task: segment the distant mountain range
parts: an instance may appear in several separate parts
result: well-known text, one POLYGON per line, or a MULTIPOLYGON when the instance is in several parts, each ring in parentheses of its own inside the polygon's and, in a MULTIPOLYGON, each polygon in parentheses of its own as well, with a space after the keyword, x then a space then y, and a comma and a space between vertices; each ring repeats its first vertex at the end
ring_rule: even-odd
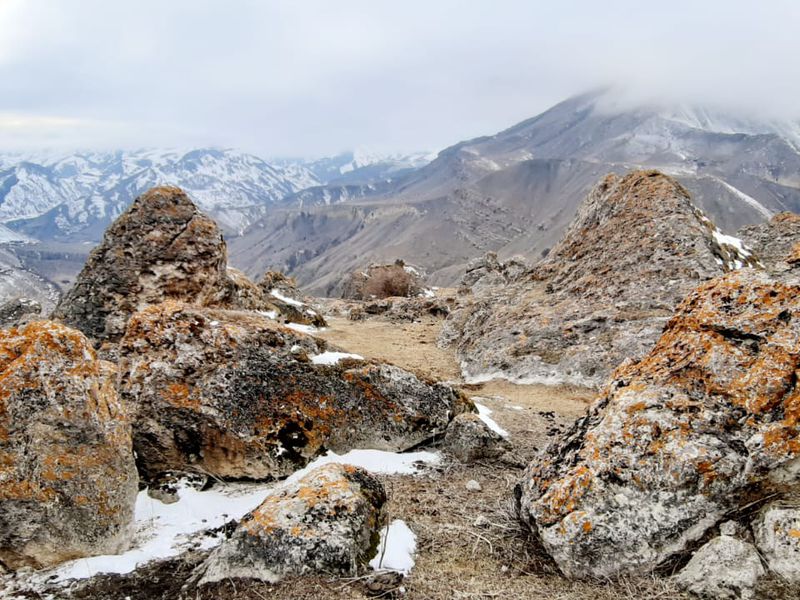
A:
POLYGON ((253 155, 231 150, 203 148, 186 151, 147 150, 108 152, 83 152, 62 156, 36 156, 0 155, 0 222, 26 236, 45 241, 75 242, 98 241, 106 227, 142 192, 155 185, 170 184, 184 188, 201 207, 215 218, 229 235, 237 235, 265 214, 270 206, 301 190, 330 183, 374 180, 424 164, 421 157, 388 157, 349 152, 333 157, 316 160, 284 160, 267 161, 253 155))
POLYGON ((744 225, 759 222, 780 210, 800 211, 800 123, 753 119, 695 106, 662 106, 624 102, 614 91, 604 90, 573 97, 534 117, 497 134, 462 142, 442 151, 435 160, 422 167, 372 184, 335 183, 295 193, 232 242, 232 261, 253 274, 269 267, 286 269, 317 294, 335 294, 343 275, 371 261, 388 261, 399 257, 427 268, 435 284, 453 285, 468 259, 493 249, 502 257, 519 254, 536 259, 558 240, 588 189, 605 174, 639 168, 657 168, 678 178, 692 193, 696 201, 724 230, 733 231, 744 225))
POLYGON ((231 262, 255 277, 271 267, 294 275, 308 291, 321 295, 336 294, 344 275, 369 263, 403 259, 426 268, 433 284, 450 285, 457 281, 467 260, 491 250, 503 257, 519 254, 536 260, 559 239, 587 191, 603 174, 653 167, 677 177, 723 230, 732 232, 745 225, 760 222, 782 209, 800 212, 800 123, 755 119, 698 106, 661 106, 626 101, 614 91, 602 90, 570 98, 539 115, 496 134, 457 143, 434 156, 422 154, 389 156, 352 151, 321 159, 263 159, 238 151, 204 148, 178 152, 157 150, 76 153, 65 156, 0 154, 0 244, 12 249, 26 269, 67 287, 90 247, 99 240, 105 228, 139 193, 159 183, 182 186, 199 206, 219 222, 229 241, 231 262))

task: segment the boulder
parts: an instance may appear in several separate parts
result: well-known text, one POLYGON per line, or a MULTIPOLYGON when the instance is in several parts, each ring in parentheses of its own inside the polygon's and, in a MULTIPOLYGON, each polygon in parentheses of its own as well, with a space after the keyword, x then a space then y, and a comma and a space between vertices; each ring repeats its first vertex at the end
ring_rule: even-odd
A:
POLYGON ((747 226, 739 230, 737 234, 752 250, 764 267, 773 272, 781 272, 792 268, 790 261, 793 248, 800 242, 800 215, 789 212, 782 212, 775 215, 766 222, 747 226))
POLYGON ((622 364, 587 413, 530 465, 516 489, 521 519, 533 530, 564 573, 573 578, 600 577, 646 572, 682 553, 726 516, 777 492, 797 486, 800 463, 800 392, 796 387, 800 357, 800 277, 795 270, 776 279, 763 271, 744 268, 703 284, 681 304, 652 351, 640 362, 622 364))
POLYGON ((137 410, 134 438, 140 471, 149 480, 164 471, 196 471, 221 477, 264 479, 288 475, 325 450, 343 452, 357 447, 397 451, 406 450, 443 433, 453 416, 468 409, 469 400, 450 387, 422 379, 395 366, 337 352, 324 341, 294 331, 261 314, 205 308, 168 301, 144 310, 132 316, 125 336, 120 342, 119 394, 137 410))
POLYGON ((495 459, 500 457, 510 450, 510 445, 507 440, 488 427, 476 413, 463 413, 456 416, 451 422, 446 431, 443 445, 446 450, 460 461, 465 463, 469 463, 484 459, 495 459))
POLYGON ((753 524, 754 538, 759 551, 764 558, 770 570, 785 580, 791 583, 800 583, 800 495, 793 498, 772 502, 760 510, 753 524))
POLYGON ((267 271, 257 285, 264 295, 264 300, 274 305, 280 314, 288 321, 318 327, 325 327, 327 324, 323 316, 307 302, 297 287, 295 281, 280 272, 274 271, 267 271))
POLYGON ((133 203, 107 230, 100 245, 93 250, 74 285, 56 307, 53 317, 80 330, 94 340, 115 342, 123 335, 129 316, 144 307, 166 300, 177 300, 205 305, 225 305, 235 298, 234 284, 226 272, 227 252, 221 232, 214 221, 201 212, 181 189, 174 187, 156 187, 139 196, 133 203))
POLYGON ((445 323, 439 343, 454 346, 466 380, 498 376, 527 382, 601 385, 616 365, 626 358, 641 358, 652 347, 679 302, 702 281, 756 261, 736 239, 722 234, 693 204, 688 193, 676 180, 655 171, 635 171, 623 177, 608 175, 590 192, 561 241, 534 268, 527 269, 521 264, 501 264, 493 256, 471 265, 466 293, 445 323))
POLYGON ((755 589, 759 579, 765 575, 758 552, 752 544, 727 535, 723 535, 713 539, 704 545, 694 554, 689 562, 674 578, 677 584, 687 591, 700 597, 724 600, 747 600, 755 598, 755 589))
POLYGON ((119 552, 128 546, 138 481, 133 456, 129 413, 115 392, 115 366, 98 360, 95 351, 82 333, 53 322, 37 321, 22 328, 0 331, 0 564, 13 570, 27 565, 38 568, 81 557, 119 552))
POLYGON ((269 495, 261 505, 243 518, 229 539, 212 552, 200 569, 202 575, 200 585, 233 578, 256 579, 273 583, 288 575, 319 573, 355 576, 374 555, 378 546, 380 529, 384 519, 383 507, 387 498, 381 482, 362 469, 347 465, 329 464, 313 470, 299 480, 269 495))
POLYGON ((37 300, 26 298, 16 298, 0 305, 0 328, 7 328, 24 324, 39 317, 42 312, 42 306, 37 300))

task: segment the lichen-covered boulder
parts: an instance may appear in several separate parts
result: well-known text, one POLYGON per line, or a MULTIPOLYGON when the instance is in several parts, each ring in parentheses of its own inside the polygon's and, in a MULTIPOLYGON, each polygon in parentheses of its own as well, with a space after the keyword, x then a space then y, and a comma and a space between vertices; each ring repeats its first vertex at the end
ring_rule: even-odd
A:
POLYGON ((354 448, 371 448, 394 451, 406 450, 444 432, 452 417, 468 408, 468 399, 448 386, 424 380, 398 367, 334 352, 325 341, 293 331, 258 313, 217 310, 169 302, 148 308, 133 316, 120 346, 120 393, 137 411, 134 437, 140 470, 148 479, 164 471, 198 471, 222 477, 262 479, 287 475, 328 449, 339 453, 354 448))
POLYGON ((456 416, 451 422, 446 431, 443 443, 444 448, 461 462, 469 463, 484 459, 497 459, 512 448, 507 440, 488 427, 476 413, 463 413, 456 416))
POLYGON ((725 515, 781 489, 796 487, 800 454, 800 392, 796 385, 800 363, 800 278, 795 270, 776 279, 764 272, 746 268, 705 283, 685 299, 652 350, 641 362, 622 364, 586 415, 531 464, 516 490, 521 518, 532 528, 564 573, 571 577, 605 577, 651 570, 699 539, 725 515))
POLYGON ((728 535, 722 535, 713 539, 704 545, 694 554, 689 562, 674 578, 675 582, 687 591, 700 597, 724 600, 748 600, 755 597, 755 590, 759 579, 765 575, 758 552, 752 544, 728 535))
POLYGON ((800 497, 772 502, 761 509, 753 524, 753 529, 756 545, 771 571, 776 573, 786 581, 794 583, 800 583, 800 497))
POLYGON ((515 259, 500 264, 492 255, 471 264, 459 304, 447 317, 439 342, 454 347, 466 380, 500 376, 521 382, 579 384, 600 387, 618 364, 627 358, 640 359, 650 350, 679 302, 700 283, 730 270, 757 263, 754 257, 737 239, 723 234, 693 203, 688 192, 674 179, 656 171, 634 171, 624 176, 607 175, 588 195, 564 235, 542 261, 530 268, 515 259))
POLYGON ((218 305, 228 303, 234 293, 233 283, 226 273, 227 251, 221 232, 215 222, 200 211, 179 187, 155 187, 136 198, 132 205, 106 230, 102 243, 93 250, 75 283, 56 308, 53 317, 82 331, 93 340, 114 342, 122 336, 129 316, 145 306, 171 299, 207 305, 218 305))
POLYGON ((228 540, 215 550, 201 567, 202 577, 199 585, 234 578, 247 578, 275 582, 285 576, 317 573, 355 575, 374 555, 378 545, 380 528, 384 520, 385 491, 379 480, 365 470, 348 465, 329 464, 315 469, 296 482, 268 496, 260 506, 244 517, 228 540))
POLYGON ((41 567, 84 556, 112 553, 125 549, 128 544, 138 480, 133 457, 129 414, 115 392, 115 367, 99 359, 83 334, 54 322, 38 321, 19 329, 0 330, 0 564, 12 569, 24 566, 41 567))

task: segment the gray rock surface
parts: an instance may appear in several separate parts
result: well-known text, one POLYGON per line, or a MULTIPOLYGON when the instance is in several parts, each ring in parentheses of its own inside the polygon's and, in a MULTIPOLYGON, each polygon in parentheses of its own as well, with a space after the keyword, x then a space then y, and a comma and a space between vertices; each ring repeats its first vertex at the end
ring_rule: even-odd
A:
POLYGON ((520 515, 566 575, 573 578, 602 577, 648 572, 690 547, 716 525, 742 508, 774 494, 775 486, 788 490, 798 486, 797 471, 800 460, 800 405, 795 385, 800 362, 800 280, 797 270, 776 278, 763 271, 744 268, 703 284, 681 304, 652 351, 638 363, 628 362, 618 368, 589 411, 530 465, 517 489, 520 515))
POLYGON ((711 222, 693 205, 687 191, 673 179, 655 171, 637 171, 622 177, 610 175, 602 180, 587 197, 561 241, 534 268, 526 270, 485 259, 485 265, 471 271, 486 270, 491 281, 485 286, 478 278, 445 323, 440 342, 454 345, 465 377, 469 381, 497 375, 525 382, 601 384, 615 366, 627 358, 641 358, 652 346, 677 305, 698 283, 752 261, 750 257, 725 240, 711 222))
POLYGON ((800 496, 796 495, 794 497, 773 502, 764 507, 759 513, 753 523, 753 528, 756 545, 759 551, 764 558, 770 570, 789 582, 794 583, 800 583, 800 496))
POLYGON ((42 312, 42 306, 36 299, 22 298, 16 298, 0 305, 0 328, 6 328, 21 325, 40 316, 42 312))
POLYGON ((791 266, 788 261, 791 257, 793 248, 800 242, 800 215, 789 212, 782 212, 775 215, 766 222, 748 226, 739 230, 737 234, 753 251, 765 268, 774 272, 780 272, 788 270, 791 266))
POLYGON ((288 475, 325 450, 343 452, 357 447, 396 451, 405 450, 443 433, 453 416, 468 409, 470 401, 449 386, 427 381, 397 367, 384 363, 325 354, 337 350, 322 340, 288 329, 270 318, 254 312, 220 310, 170 302, 148 308, 134 315, 120 344, 119 394, 137 410, 134 437, 140 471, 148 480, 165 471, 197 471, 221 477, 264 479, 288 475))
POLYGON ((215 550, 201 567, 202 576, 200 585, 232 578, 256 579, 274 583, 286 576, 319 573, 355 576, 377 551, 380 528, 385 518, 383 508, 386 498, 383 486, 375 477, 362 469, 346 465, 329 464, 315 469, 296 482, 272 494, 256 509, 244 517, 228 540, 215 550))
POLYGON ((766 574, 756 548, 751 544, 730 536, 723 535, 713 539, 704 545, 695 553, 690 561, 674 578, 679 585, 691 593, 704 598, 724 600, 747 600, 755 598, 755 588, 758 580, 766 574))
POLYGON ((448 426, 443 442, 443 447, 460 461, 465 463, 469 463, 484 459, 497 459, 510 450, 511 446, 507 440, 492 430, 474 413, 463 413, 456 416, 448 426))
POLYGON ((115 366, 99 359, 84 334, 54 322, 38 321, 17 329, 0 330, 0 565, 13 569, 28 566, 38 568, 85 556, 115 553, 126 549, 130 538, 138 478, 133 458, 130 414, 115 392, 115 366))

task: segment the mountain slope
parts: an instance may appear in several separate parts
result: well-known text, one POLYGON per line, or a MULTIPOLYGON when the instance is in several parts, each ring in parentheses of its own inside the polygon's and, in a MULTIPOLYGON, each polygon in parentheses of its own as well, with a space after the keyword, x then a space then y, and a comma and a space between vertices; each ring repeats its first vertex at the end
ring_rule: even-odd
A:
POLYGON ((267 266, 286 269, 317 293, 335 293, 341 276, 366 263, 404 258, 427 269, 436 284, 454 284, 466 261, 488 250, 498 251, 501 257, 520 253, 534 259, 554 244, 569 223, 581 199, 599 177, 607 173, 623 173, 635 168, 657 168, 677 178, 692 194, 696 203, 726 231, 762 221, 780 210, 800 211, 800 162, 798 124, 746 119, 698 107, 631 106, 617 101, 610 90, 574 97, 537 116, 494 135, 459 143, 441 152, 433 162, 378 186, 349 189, 327 186, 298 194, 304 200, 269 215, 232 243, 232 260, 246 270, 260 270, 267 266), (347 234, 337 228, 344 213, 354 220, 347 234), (318 199, 328 197, 342 203, 337 207, 326 207, 318 199))

